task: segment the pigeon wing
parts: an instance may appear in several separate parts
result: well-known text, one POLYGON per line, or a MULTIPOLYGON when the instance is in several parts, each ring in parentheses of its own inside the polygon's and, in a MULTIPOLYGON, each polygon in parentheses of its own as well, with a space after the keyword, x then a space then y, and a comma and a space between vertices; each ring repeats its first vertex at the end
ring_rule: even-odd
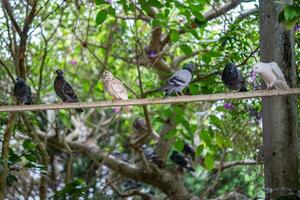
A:
POLYGON ((117 97, 118 97, 123 100, 127 100, 128 99, 128 95, 127 91, 125 87, 120 80, 119 80, 115 78, 114 78, 110 81, 110 85, 111 89, 115 95, 117 97))
POLYGON ((174 86, 181 86, 186 85, 190 82, 191 78, 191 73, 186 70, 180 70, 178 71, 171 76, 168 81, 168 84, 174 86))
POLYGON ((272 71, 278 79, 284 80, 285 81, 284 75, 283 74, 277 63, 273 62, 270 64, 272 64, 272 68, 271 66, 272 71))
POLYGON ((62 92, 65 97, 66 97, 68 103, 69 102, 77 102, 78 100, 76 95, 70 84, 66 81, 65 81, 62 88, 62 92))

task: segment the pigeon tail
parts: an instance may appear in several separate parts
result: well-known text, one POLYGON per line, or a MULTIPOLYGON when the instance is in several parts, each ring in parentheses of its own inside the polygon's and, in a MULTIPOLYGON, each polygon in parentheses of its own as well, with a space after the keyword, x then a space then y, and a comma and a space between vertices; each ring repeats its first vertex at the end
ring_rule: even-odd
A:
POLYGON ((240 92, 247 92, 248 91, 245 85, 243 83, 239 91, 240 92))
POLYGON ((133 106, 128 106, 124 107, 124 109, 126 113, 131 112, 132 112, 133 108, 133 106))
POLYGON ((290 88, 286 82, 286 81, 281 80, 277 80, 275 83, 275 87, 278 89, 284 89, 282 90, 290 89, 290 88))
POLYGON ((79 113, 83 112, 83 109, 79 108, 80 109, 75 109, 77 113, 79 113))
POLYGON ((32 105, 33 103, 32 99, 29 99, 23 104, 28 105, 32 105))
POLYGON ((195 172, 195 169, 191 166, 187 165, 189 166, 184 166, 184 168, 185 168, 190 172, 195 172))

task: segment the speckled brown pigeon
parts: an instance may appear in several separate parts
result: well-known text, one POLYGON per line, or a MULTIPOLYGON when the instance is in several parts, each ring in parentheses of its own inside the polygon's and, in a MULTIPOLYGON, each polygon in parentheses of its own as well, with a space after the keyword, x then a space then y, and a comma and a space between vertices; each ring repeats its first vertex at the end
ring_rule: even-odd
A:
MULTIPOLYGON (((112 73, 108 71, 104 71, 103 76, 103 84, 106 91, 108 93, 113 97, 113 101, 118 100, 128 100, 128 95, 126 87, 125 87, 121 81, 114 77, 112 73)), ((132 106, 127 106, 126 108, 125 106, 125 111, 127 111, 127 112, 132 110, 132 106)))
MULTIPOLYGON (((76 95, 70 84, 64 79, 63 72, 62 70, 56 70, 57 77, 55 79, 54 84, 54 88, 57 95, 58 96, 63 100, 63 102, 69 103, 78 102, 77 96, 76 95)), ((79 113, 83 112, 83 110, 79 108, 80 109, 75 109, 77 113, 79 113)))

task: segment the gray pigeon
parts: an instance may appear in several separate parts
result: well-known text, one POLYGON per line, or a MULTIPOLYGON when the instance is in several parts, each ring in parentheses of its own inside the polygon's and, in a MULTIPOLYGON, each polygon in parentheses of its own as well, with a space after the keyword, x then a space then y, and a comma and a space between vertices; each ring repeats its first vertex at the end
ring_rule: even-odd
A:
MULTIPOLYGON (((59 70, 56 70, 57 77, 55 79, 54 84, 54 88, 56 93, 63 101, 64 102, 70 103, 74 102, 78 102, 77 96, 76 95, 70 84, 65 80, 63 75, 63 71, 59 70)), ((81 109, 75 109, 77 113, 83 112, 83 110, 81 109)))
POLYGON ((19 101, 23 104, 29 105, 32 104, 32 96, 31 89, 25 82, 22 78, 19 77, 15 80, 17 81, 15 85, 14 86, 14 95, 18 100, 19 101))
POLYGON ((225 85, 232 90, 235 90, 241 92, 246 92, 247 90, 244 79, 240 71, 241 70, 238 70, 234 63, 228 63, 225 67, 222 73, 222 80, 225 85))
POLYGON ((188 86, 191 81, 192 77, 192 74, 195 68, 195 64, 193 63, 187 63, 183 65, 183 69, 176 72, 168 79, 167 84, 168 85, 163 86, 157 90, 164 91, 165 91, 165 97, 169 96, 174 92, 178 97, 178 93, 181 93, 183 96, 182 90, 186 87, 188 86))

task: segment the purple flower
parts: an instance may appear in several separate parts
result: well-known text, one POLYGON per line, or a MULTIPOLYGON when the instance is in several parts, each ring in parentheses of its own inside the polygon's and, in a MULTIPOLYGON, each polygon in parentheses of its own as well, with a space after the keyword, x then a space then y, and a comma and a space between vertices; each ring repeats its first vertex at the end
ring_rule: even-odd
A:
POLYGON ((72 65, 76 65, 77 63, 78 62, 74 59, 73 59, 68 62, 72 65))
POLYGON ((248 81, 253 83, 254 81, 255 83, 256 77, 256 72, 252 71, 249 76, 249 77, 248 81))
POLYGON ((119 113, 121 109, 121 107, 114 107, 113 110, 114 113, 119 113))
POLYGON ((147 54, 149 58, 153 58, 156 57, 156 52, 151 50, 147 52, 147 54))
POLYGON ((295 26, 294 29, 295 32, 300 31, 300 24, 299 24, 295 26))
POLYGON ((234 109, 234 105, 230 103, 224 103, 224 108, 227 110, 233 110, 234 109))

